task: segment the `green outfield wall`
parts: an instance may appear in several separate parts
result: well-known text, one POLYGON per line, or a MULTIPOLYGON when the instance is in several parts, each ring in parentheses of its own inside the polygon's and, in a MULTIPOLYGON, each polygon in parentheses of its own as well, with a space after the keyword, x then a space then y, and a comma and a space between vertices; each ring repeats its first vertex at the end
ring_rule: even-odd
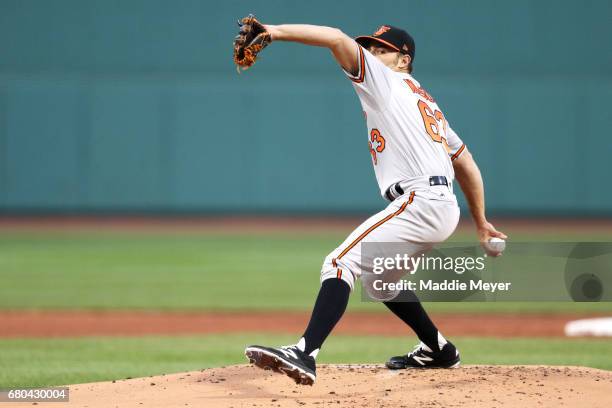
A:
POLYGON ((297 22, 337 26, 350 35, 370 33, 383 23, 406 27, 416 39, 415 77, 435 96, 449 120, 473 152, 485 176, 489 209, 498 213, 611 214, 612 100, 612 1, 321 1, 269 1, 53 0, 0 0, 0 211, 5 213, 31 211, 163 211, 318 212, 369 211, 385 205, 378 193, 368 153, 365 124, 356 95, 327 50, 286 43, 273 43, 253 68, 238 76, 231 58, 236 19, 252 11, 268 23, 297 22))

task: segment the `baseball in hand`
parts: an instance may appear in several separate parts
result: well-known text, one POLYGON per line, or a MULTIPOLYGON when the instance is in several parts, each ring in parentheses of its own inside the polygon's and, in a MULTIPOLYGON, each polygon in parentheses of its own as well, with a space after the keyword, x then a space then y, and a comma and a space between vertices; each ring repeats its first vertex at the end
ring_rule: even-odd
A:
POLYGON ((483 247, 488 256, 498 256, 502 254, 506 246, 506 241, 500 238, 494 237, 489 239, 487 243, 483 243, 483 247))

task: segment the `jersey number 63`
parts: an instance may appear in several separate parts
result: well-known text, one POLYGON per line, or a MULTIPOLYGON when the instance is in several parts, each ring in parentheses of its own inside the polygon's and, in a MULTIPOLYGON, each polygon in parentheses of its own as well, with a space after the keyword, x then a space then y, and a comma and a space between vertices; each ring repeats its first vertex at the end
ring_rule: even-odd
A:
POLYGON ((446 138, 442 135, 446 135, 447 129, 447 123, 444 116, 440 110, 432 111, 428 104, 422 100, 419 100, 417 105, 422 117, 426 131, 433 141, 438 143, 442 143, 448 154, 450 149, 447 143, 446 138))

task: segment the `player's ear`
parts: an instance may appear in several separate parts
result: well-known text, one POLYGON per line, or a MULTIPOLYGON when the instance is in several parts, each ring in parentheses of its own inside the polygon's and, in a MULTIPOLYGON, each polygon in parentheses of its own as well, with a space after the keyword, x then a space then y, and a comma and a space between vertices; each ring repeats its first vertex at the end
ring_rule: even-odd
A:
POLYGON ((411 58, 409 55, 405 54, 399 54, 401 55, 400 62, 401 60, 400 68, 409 71, 409 69, 411 62, 411 58))

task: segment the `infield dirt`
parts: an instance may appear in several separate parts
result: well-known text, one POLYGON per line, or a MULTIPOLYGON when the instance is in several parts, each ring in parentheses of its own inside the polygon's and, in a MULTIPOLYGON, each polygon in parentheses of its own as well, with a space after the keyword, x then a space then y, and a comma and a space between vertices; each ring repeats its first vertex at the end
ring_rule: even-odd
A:
MULTIPOLYGON (((390 371, 380 366, 366 365, 320 365, 317 381, 313 387, 296 385, 287 377, 244 365, 240 365, 178 374, 70 386, 70 404, 39 403, 38 406, 61 407, 172 407, 325 407, 500 407, 612 407, 612 372, 579 367, 522 366, 468 366, 451 370, 410 370, 390 371)), ((23 404, 7 404, 6 406, 23 406, 23 404)))
MULTIPOLYGON (((241 333, 252 331, 271 333, 285 333, 297 335, 308 321, 310 312, 270 311, 228 312, 170 312, 136 311, 49 311, 0 311, 0 338, 15 337, 67 337, 90 336, 136 336, 165 334, 180 335, 188 334, 241 333)), ((597 315, 591 314, 525 314, 499 313, 491 314, 444 313, 432 315, 438 326, 443 327, 445 334, 453 336, 534 337, 564 337, 564 327, 568 321, 597 315)), ((407 327, 392 314, 360 312, 347 312, 333 332, 338 334, 395 336, 409 333, 407 327)))

